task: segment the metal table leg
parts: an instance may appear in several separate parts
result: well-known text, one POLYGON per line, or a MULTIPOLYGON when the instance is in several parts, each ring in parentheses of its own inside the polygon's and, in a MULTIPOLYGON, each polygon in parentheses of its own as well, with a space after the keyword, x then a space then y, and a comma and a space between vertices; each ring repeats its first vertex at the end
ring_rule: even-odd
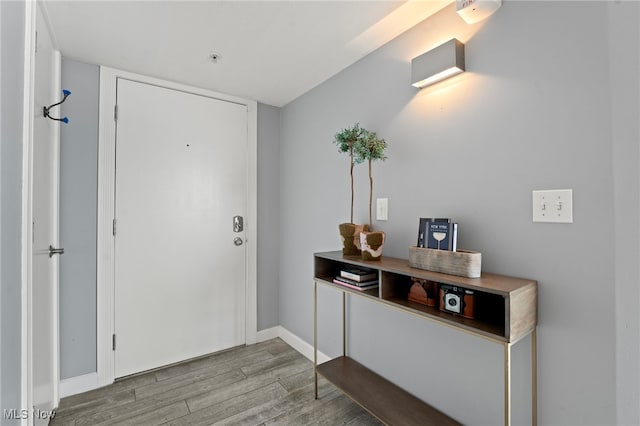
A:
POLYGON ((504 422, 505 426, 511 426, 511 346, 509 343, 505 343, 504 346, 504 422))
POLYGON ((314 385, 315 399, 318 399, 318 384, 317 361, 317 281, 314 280, 314 385))
POLYGON ((532 378, 531 376, 532 384, 532 425, 537 426, 537 360, 537 331, 535 327, 531 334, 531 366, 532 378))

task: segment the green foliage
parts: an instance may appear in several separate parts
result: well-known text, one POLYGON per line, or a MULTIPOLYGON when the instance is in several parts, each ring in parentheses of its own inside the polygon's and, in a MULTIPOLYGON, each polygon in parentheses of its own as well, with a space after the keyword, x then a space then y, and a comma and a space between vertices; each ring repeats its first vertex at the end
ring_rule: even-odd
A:
POLYGON ((373 185, 372 162, 379 160, 384 160, 387 158, 384 154, 387 144, 385 140, 381 138, 379 138, 375 132, 364 130, 362 136, 354 147, 355 155, 355 162, 359 162, 368 161, 368 168, 370 185, 369 198, 369 226, 371 230, 373 225, 372 213, 373 191, 373 185))
POLYGON ((370 228, 372 225, 372 198, 373 188, 372 161, 383 160, 387 158, 384 154, 387 144, 385 140, 377 136, 376 132, 369 131, 359 126, 356 122, 353 126, 343 129, 334 135, 334 142, 338 147, 339 152, 344 153, 348 153, 350 158, 351 200, 351 223, 353 223, 354 184, 353 179, 353 169, 354 165, 367 161, 368 163, 370 186, 369 205, 370 228))
POLYGON ((359 163, 365 161, 384 160, 388 158, 384 154, 387 144, 385 140, 377 136, 376 132, 373 132, 363 129, 362 136, 360 140, 354 145, 355 157, 355 161, 359 163))
POLYGON ((354 155, 355 147, 360 144, 360 142, 366 130, 360 127, 358 122, 352 126, 344 129, 334 135, 334 142, 338 147, 339 152, 344 153, 349 153, 352 162, 360 162, 363 160, 357 161, 354 155))

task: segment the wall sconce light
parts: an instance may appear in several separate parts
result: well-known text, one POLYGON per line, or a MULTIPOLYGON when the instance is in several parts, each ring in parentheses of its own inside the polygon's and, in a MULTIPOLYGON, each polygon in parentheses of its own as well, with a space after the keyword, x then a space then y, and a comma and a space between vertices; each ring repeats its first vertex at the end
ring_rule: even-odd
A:
POLYGON ((412 85, 420 89, 465 71, 464 44, 456 39, 452 39, 447 42, 413 59, 411 63, 412 77, 412 85))
POLYGON ((456 11, 461 18, 468 24, 473 24, 487 18, 500 8, 503 0, 456 0, 456 11))

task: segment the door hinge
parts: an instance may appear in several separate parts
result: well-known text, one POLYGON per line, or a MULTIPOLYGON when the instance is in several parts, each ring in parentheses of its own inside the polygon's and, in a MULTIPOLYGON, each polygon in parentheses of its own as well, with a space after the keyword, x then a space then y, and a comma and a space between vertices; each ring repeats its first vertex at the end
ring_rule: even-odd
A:
POLYGON ((113 219, 112 226, 112 231, 114 237, 116 234, 116 219, 113 219))
POLYGON ((112 350, 115 351, 116 349, 116 336, 114 333, 112 336, 112 350))
POLYGON ((117 121, 118 117, 118 107, 116 104, 114 107, 114 121, 117 121))

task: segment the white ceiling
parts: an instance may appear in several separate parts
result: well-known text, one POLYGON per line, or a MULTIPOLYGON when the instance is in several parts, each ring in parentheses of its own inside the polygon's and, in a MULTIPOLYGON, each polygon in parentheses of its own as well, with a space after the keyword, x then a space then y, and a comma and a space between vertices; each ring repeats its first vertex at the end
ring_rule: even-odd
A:
POLYGON ((57 47, 65 57, 156 77, 256 100, 271 105, 282 106, 319 84, 447 5, 454 0, 382 1, 267 1, 114 1, 75 1, 45 0, 45 10, 57 47), (221 56, 215 64, 208 58, 213 51, 221 56))

